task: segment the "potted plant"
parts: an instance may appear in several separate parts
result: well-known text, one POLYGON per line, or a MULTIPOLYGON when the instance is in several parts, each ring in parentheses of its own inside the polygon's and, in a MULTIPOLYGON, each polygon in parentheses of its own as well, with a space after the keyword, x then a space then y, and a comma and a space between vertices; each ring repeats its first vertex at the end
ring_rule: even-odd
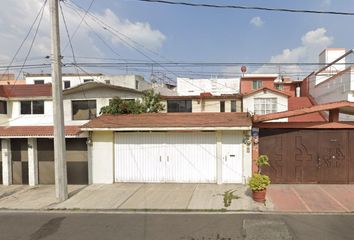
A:
POLYGON ((262 167, 265 166, 269 166, 269 160, 267 156, 265 155, 260 155, 258 159, 256 160, 256 164, 258 168, 257 173, 254 173, 248 182, 248 185, 252 191, 252 197, 254 201, 261 202, 265 202, 266 191, 267 187, 270 183, 270 178, 266 175, 262 174, 262 167))

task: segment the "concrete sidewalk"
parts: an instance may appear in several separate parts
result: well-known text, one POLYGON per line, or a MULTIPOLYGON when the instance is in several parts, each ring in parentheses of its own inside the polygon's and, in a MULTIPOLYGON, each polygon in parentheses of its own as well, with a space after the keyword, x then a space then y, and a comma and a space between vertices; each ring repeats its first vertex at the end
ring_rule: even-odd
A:
POLYGON ((69 190, 71 197, 66 201, 61 203, 57 203, 55 197, 55 189, 53 185, 40 186, 36 187, 20 186, 9 186, 11 187, 0 186, 0 209, 58 210, 106 210, 137 211, 142 210, 147 211, 151 210, 172 211, 245 211, 270 211, 274 208, 272 204, 269 200, 266 205, 259 203, 254 203, 246 186, 237 184, 225 184, 221 185, 211 184, 152 184, 116 183, 118 184, 81 186, 73 185, 69 186, 69 190), (224 206, 224 197, 225 191, 235 191, 234 194, 239 199, 233 199, 228 207, 224 206))

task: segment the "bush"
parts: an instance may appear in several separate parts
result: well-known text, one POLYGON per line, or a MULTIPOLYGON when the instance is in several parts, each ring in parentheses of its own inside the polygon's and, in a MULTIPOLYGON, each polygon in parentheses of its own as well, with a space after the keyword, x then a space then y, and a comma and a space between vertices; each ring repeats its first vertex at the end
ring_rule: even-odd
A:
POLYGON ((257 173, 256 173, 249 179, 248 186, 254 191, 260 191, 266 189, 267 187, 271 182, 269 177, 268 176, 257 173))

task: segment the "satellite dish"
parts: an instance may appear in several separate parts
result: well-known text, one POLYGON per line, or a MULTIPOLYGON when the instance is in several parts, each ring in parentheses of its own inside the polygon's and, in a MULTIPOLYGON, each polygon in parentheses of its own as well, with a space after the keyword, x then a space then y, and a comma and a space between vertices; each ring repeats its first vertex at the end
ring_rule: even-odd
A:
POLYGON ((247 67, 245 66, 241 66, 241 72, 243 73, 247 72, 247 67))

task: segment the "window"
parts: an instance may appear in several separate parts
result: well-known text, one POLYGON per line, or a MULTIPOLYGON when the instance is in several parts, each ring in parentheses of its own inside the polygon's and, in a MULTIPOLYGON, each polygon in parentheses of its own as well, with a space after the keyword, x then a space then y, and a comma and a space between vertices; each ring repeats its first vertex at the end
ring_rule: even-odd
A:
POLYGON ((231 100, 231 112, 236 112, 237 110, 236 100, 231 100))
POLYGON ((36 100, 38 101, 21 101, 21 114, 44 114, 44 101, 40 100, 36 100))
POLYGON ((92 119, 96 117, 96 100, 74 100, 76 101, 72 101, 72 119, 75 120, 87 120, 92 119))
POLYGON ((137 79, 135 82, 135 89, 138 89, 139 87, 139 81, 137 79))
POLYGON ((259 115, 271 113, 277 112, 277 98, 255 98, 254 101, 254 112, 259 115))
POLYGON ((0 114, 7 114, 7 102, 5 101, 0 101, 0 114))
POLYGON ((34 84, 44 84, 44 80, 34 80, 34 84))
POLYGON ((220 112, 225 112, 225 101, 220 101, 220 112))
POLYGON ((84 81, 83 79, 84 83, 89 82, 93 82, 93 79, 84 79, 84 81))
POLYGON ((167 100, 167 112, 192 112, 192 101, 190 100, 167 100))
POLYGON ((253 80, 253 87, 254 91, 256 89, 258 89, 262 87, 262 81, 260 80, 253 80))
POLYGON ((105 80, 106 85, 107 84, 110 84, 110 80, 105 80))
POLYGON ((70 88, 71 86, 71 82, 69 81, 64 81, 64 89, 70 88))

